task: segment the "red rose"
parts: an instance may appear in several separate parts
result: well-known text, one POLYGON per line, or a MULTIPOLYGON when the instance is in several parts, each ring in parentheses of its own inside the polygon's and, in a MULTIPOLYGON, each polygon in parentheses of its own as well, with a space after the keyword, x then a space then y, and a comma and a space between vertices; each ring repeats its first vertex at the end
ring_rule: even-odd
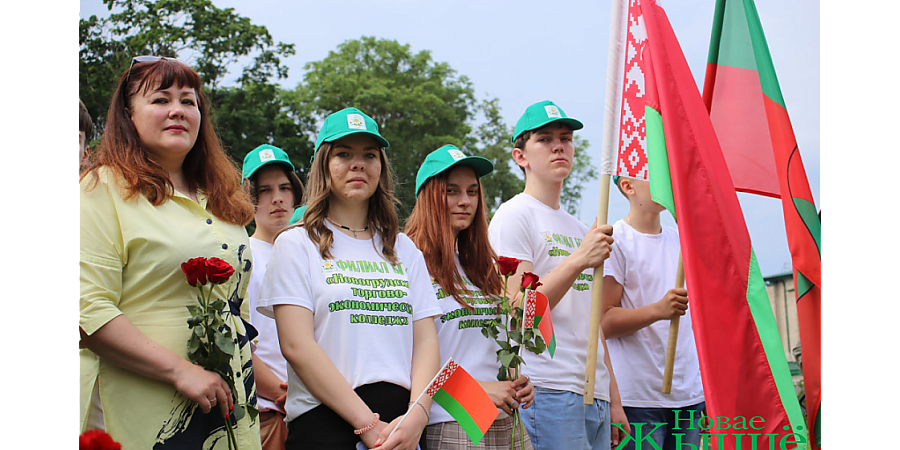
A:
POLYGON ((233 267, 228 263, 218 258, 213 257, 208 259, 206 262, 206 273, 210 282, 216 284, 221 284, 226 282, 231 277, 234 272, 233 267))
POLYGON ((522 261, 515 258, 504 257, 500 256, 497 261, 498 269, 501 275, 505 276, 509 276, 514 275, 516 271, 518 266, 522 261))
POLYGON ((94 429, 84 432, 79 438, 79 450, 121 450, 121 444, 113 440, 108 434, 103 431, 94 429))
POLYGON ((525 272, 522 277, 521 284, 521 291, 528 289, 534 290, 543 284, 539 280, 539 276, 531 272, 525 272))
POLYGON ((184 263, 181 264, 181 268, 185 275, 186 275, 187 281, 192 287, 196 287, 198 285, 205 285, 207 282, 206 258, 200 257, 196 258, 193 258, 184 263))

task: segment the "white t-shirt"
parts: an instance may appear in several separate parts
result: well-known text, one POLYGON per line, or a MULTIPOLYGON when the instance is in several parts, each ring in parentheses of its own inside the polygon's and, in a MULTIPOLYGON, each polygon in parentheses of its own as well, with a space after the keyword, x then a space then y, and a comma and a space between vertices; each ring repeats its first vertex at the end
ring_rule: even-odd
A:
MULTIPOLYGON (((250 237, 250 246, 254 261, 254 265, 248 285, 248 293, 250 304, 250 321, 259 333, 254 342, 253 354, 261 359, 283 383, 287 380, 287 364, 281 352, 277 334, 277 329, 274 319, 261 314, 257 311, 257 307, 260 291, 273 245, 264 241, 250 237)), ((260 411, 274 410, 284 413, 285 411, 270 400, 258 395, 258 404, 260 411)))
MULTIPOLYGON (((579 247, 589 228, 562 209, 555 210, 529 195, 520 193, 499 207, 489 226, 490 241, 498 256, 512 257, 533 263, 533 272, 542 278, 579 247)), ((551 313, 557 344, 555 355, 552 360, 547 350, 538 356, 528 351, 523 352, 525 363, 523 372, 529 375, 534 385, 543 388, 567 391, 584 395, 584 380, 588 342, 593 272, 591 268, 581 273, 551 313)), ((609 401, 609 374, 605 364, 603 346, 598 345, 594 393, 594 398, 609 401)))
MULTIPOLYGON (((667 319, 658 321, 627 336, 607 339, 607 346, 616 375, 618 387, 623 406, 653 408, 685 407, 704 401, 697 351, 692 330, 690 306, 687 313, 680 317, 671 393, 666 395, 661 392, 670 323, 667 319)), ((613 277, 624 288, 620 306, 624 308, 636 308, 654 303, 663 298, 667 291, 675 287, 675 278, 680 248, 678 233, 674 228, 663 226, 661 234, 642 234, 622 220, 613 225, 615 242, 610 256, 604 265, 604 275, 613 277)))
MULTIPOLYGON (((474 307, 474 311, 464 307, 457 302, 454 297, 444 292, 437 283, 433 284, 442 312, 440 317, 435 318, 435 325, 439 342, 442 363, 451 357, 475 379, 481 381, 496 381, 500 366, 495 352, 500 348, 493 338, 485 337, 481 332, 484 321, 496 318, 496 306, 490 305, 491 299, 486 299, 480 289, 471 282, 465 274, 457 258, 456 265, 458 272, 463 278, 464 287, 469 293, 461 293, 463 298, 474 307)), ((428 425, 456 420, 437 403, 432 403, 428 425)), ((502 417, 506 417, 505 413, 500 411, 502 417)))
MULTIPOLYGON (((281 233, 275 241, 257 308, 261 314, 274 317, 274 305, 285 304, 301 306, 314 313, 314 339, 352 387, 384 381, 410 389, 414 321, 439 315, 441 311, 429 278, 423 256, 406 235, 399 233, 395 247, 399 261, 397 265, 391 265, 376 252, 372 240, 358 240, 348 236, 328 224, 333 234, 332 259, 323 260, 304 228, 293 228, 281 233)), ((289 365, 288 368, 287 421, 292 420, 320 404, 289 365)), ((377 234, 374 239, 380 248, 381 237, 377 234)))

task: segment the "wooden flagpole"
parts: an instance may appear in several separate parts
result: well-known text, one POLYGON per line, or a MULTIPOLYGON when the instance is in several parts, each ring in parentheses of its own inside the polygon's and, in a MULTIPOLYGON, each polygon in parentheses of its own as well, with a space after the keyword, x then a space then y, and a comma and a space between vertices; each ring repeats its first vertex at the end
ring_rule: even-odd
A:
MULTIPOLYGON (((591 306, 588 344, 585 377, 584 404, 592 404, 595 381, 597 358, 597 352, 599 347, 602 291, 603 277, 603 263, 593 271, 591 306)), ((610 186, 610 175, 602 174, 600 180, 600 196, 596 226, 606 225, 608 220, 608 209, 610 186)))
MULTIPOLYGON (((613 0, 610 22, 608 61, 606 84, 606 98, 604 108, 604 139, 601 158, 601 172, 597 219, 596 226, 607 225, 610 185, 610 174, 618 173, 615 163, 619 140, 617 129, 619 102, 621 98, 620 86, 617 80, 617 74, 621 67, 624 45, 622 35, 623 0, 613 0)), ((593 404, 593 398, 600 333, 601 306, 603 271, 603 263, 593 271, 592 294, 587 355, 585 373, 584 404, 593 404)))
MULTIPOLYGON (((663 382, 662 393, 667 394, 671 393, 672 382, 673 378, 675 354, 677 343, 680 320, 680 316, 677 316, 670 320, 670 324, 663 382)), ((675 288, 683 288, 685 280, 683 261, 680 252, 679 257, 676 275, 675 288)))

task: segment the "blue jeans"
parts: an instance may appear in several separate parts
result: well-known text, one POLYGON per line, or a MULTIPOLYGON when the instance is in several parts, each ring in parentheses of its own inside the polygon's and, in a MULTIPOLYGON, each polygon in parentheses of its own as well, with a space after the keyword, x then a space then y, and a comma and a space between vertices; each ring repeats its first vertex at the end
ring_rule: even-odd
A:
POLYGON ((650 408, 628 407, 623 408, 631 426, 630 439, 625 438, 626 446, 618 445, 626 450, 672 450, 686 448, 700 448, 700 428, 699 423, 701 412, 705 411, 705 401, 695 405, 679 408, 650 408), (680 434, 680 443, 694 443, 695 447, 677 445, 676 434, 680 434), (637 448, 636 444, 640 442, 641 446, 637 448), (641 424, 639 430, 637 424, 641 424), (676 422, 676 411, 678 415, 676 422))
POLYGON ((535 387, 535 394, 532 406, 527 409, 520 409, 522 419, 535 450, 557 450, 561 449, 572 450, 609 450, 611 436, 609 402, 595 399, 589 406, 584 404, 582 395, 571 392, 535 387))

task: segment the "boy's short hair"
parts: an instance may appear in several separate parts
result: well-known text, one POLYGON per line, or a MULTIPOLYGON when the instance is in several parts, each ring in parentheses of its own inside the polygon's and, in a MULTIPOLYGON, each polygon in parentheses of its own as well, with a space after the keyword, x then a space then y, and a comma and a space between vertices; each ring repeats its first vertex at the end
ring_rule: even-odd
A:
POLYGON ((85 136, 85 144, 91 140, 92 134, 93 124, 89 113, 86 107, 79 98, 79 131, 84 132, 85 136))
POLYGON ((628 198, 624 191, 621 187, 619 183, 619 182, 622 178, 626 178, 628 177, 616 176, 618 175, 613 175, 612 177, 612 181, 614 185, 618 188, 619 192, 627 199, 628 198))
MULTIPOLYGON (((287 177, 291 185, 293 193, 293 201, 292 208, 299 208, 304 192, 304 188, 295 172, 283 164, 274 164, 271 166, 275 166, 281 169, 287 177)), ((258 205, 258 188, 257 181, 259 171, 255 172, 248 178, 249 182, 249 195, 254 206, 258 205)))

